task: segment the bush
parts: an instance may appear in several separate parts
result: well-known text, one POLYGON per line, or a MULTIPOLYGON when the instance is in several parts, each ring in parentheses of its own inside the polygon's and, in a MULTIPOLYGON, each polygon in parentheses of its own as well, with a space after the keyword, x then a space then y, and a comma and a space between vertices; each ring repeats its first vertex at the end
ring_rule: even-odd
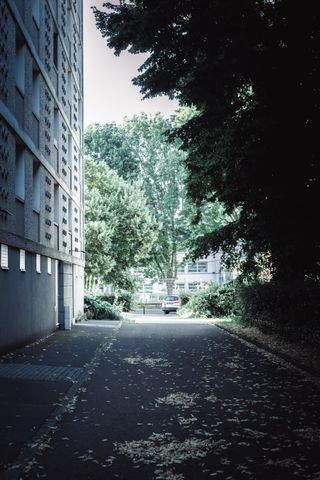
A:
POLYGON ((117 307, 110 304, 110 303, 103 301, 99 298, 88 295, 84 296, 84 311, 87 320, 91 319, 95 319, 100 320, 98 319, 121 320, 122 318, 121 313, 117 307))
POLYGON ((231 282, 223 285, 215 284, 210 285, 206 290, 202 290, 195 292, 190 295, 189 300, 180 311, 181 315, 187 313, 195 317, 220 317, 229 316, 238 313, 238 308, 235 282, 231 282))
POLYGON ((181 305, 183 306, 187 304, 190 300, 192 296, 192 292, 184 291, 180 291, 179 294, 179 296, 181 300, 181 305))
POLYGON ((124 312, 129 312, 135 309, 135 302, 134 293, 128 291, 124 291, 120 293, 117 296, 113 293, 102 295, 98 297, 100 300, 116 306, 121 308, 124 312))
POLYGON ((286 284, 271 283, 257 284, 246 286, 241 286, 239 290, 239 296, 240 310, 242 323, 249 325, 253 325, 263 330, 281 330, 287 325, 297 326, 298 325, 309 325, 319 323, 320 313, 320 286, 310 282, 303 284, 298 284, 294 282, 286 284))

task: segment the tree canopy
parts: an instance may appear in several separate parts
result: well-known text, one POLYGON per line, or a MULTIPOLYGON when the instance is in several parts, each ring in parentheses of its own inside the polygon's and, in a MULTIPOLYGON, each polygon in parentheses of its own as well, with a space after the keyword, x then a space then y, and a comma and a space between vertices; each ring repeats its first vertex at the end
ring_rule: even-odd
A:
POLYGON ((134 180, 138 178, 138 168, 137 159, 134 152, 131 147, 130 140, 124 127, 115 123, 108 123, 101 125, 96 123, 87 127, 85 132, 84 141, 86 153, 92 158, 96 160, 103 160, 110 168, 118 173, 118 175, 127 180, 134 180))
POLYGON ((237 2, 228 0, 186 1, 160 0, 156 2, 145 0, 122 1, 117 5, 106 3, 106 11, 94 10, 97 26, 117 55, 128 48, 131 53, 149 52, 148 58, 140 68, 140 74, 133 80, 145 97, 165 94, 179 99, 182 104, 197 106, 198 114, 176 130, 188 155, 186 160, 189 194, 199 206, 204 202, 220 200, 230 216, 237 210, 237 215, 219 229, 201 235, 196 242, 195 255, 199 256, 219 248, 244 258, 247 271, 255 275, 261 265, 270 267, 274 278, 284 281, 293 277, 302 279, 320 273, 320 235, 314 226, 318 208, 320 165, 318 158, 318 130, 320 111, 320 34, 320 15, 314 0, 302 8, 301 3, 290 0, 246 0, 237 2))
POLYGON ((116 287, 132 289, 133 279, 130 275, 130 268, 135 268, 144 264, 157 236, 158 224, 150 212, 146 204, 146 200, 140 184, 131 184, 122 179, 103 162, 99 162, 86 156, 85 161, 86 189, 85 194, 85 210, 86 222, 85 226, 86 244, 86 274, 88 278, 112 284, 116 287))
POLYGON ((157 278, 167 283, 168 291, 172 289, 177 272, 177 252, 186 238, 189 226, 189 207, 186 200, 185 183, 185 169, 184 165, 185 153, 179 149, 181 142, 169 142, 166 133, 170 131, 174 125, 181 124, 194 112, 181 110, 175 118, 166 119, 160 114, 153 115, 141 114, 129 119, 125 119, 122 125, 116 126, 114 124, 94 125, 88 128, 85 134, 85 143, 86 153, 106 163, 125 179, 138 180, 146 198, 147 206, 159 225, 157 239, 150 250, 148 257, 148 266, 145 273, 153 278, 157 278))

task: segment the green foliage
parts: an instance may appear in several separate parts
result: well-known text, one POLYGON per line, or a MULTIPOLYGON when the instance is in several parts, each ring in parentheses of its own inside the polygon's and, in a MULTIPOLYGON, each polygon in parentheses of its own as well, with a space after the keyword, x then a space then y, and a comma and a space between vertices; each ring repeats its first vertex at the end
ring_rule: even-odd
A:
POLYGON ((157 241, 153 243, 148 256, 148 267, 144 273, 148 276, 166 280, 172 287, 176 274, 176 253, 182 246, 188 234, 191 215, 190 206, 186 199, 185 184, 185 170, 184 166, 185 154, 179 148, 181 142, 177 140, 170 143, 166 133, 170 131, 176 126, 180 126, 190 118, 196 114, 194 109, 180 109, 176 116, 170 119, 166 119, 159 114, 153 115, 142 114, 131 119, 125 119, 122 125, 109 124, 103 125, 94 125, 88 128, 85 135, 86 152, 95 158, 106 163, 123 178, 140 179, 139 187, 144 193, 148 208, 160 226, 157 235, 157 241))
POLYGON ((239 304, 242 323, 256 326, 263 330, 280 330, 287 324, 296 325, 300 324, 319 325, 320 311, 320 285, 312 282, 307 282, 303 284, 292 282, 289 284, 281 284, 272 282, 249 285, 242 285, 239 290, 239 304))
POLYGON ((130 276, 129 268, 142 266, 146 262, 150 250, 157 236, 158 224, 150 213, 140 184, 129 183, 122 179, 103 162, 98 162, 86 156, 85 161, 86 189, 85 194, 85 208, 86 222, 85 226, 86 242, 86 277, 90 286, 89 280, 93 278, 112 284, 116 287, 130 290, 134 288, 134 279, 130 276))
POLYGON ((186 305, 190 300, 192 296, 192 292, 186 291, 180 291, 179 294, 180 300, 181 298, 181 303, 182 307, 186 305))
POLYGON ((95 124, 88 126, 85 132, 84 139, 85 154, 96 160, 103 160, 113 170, 120 176, 126 180, 136 180, 139 176, 139 168, 136 155, 130 143, 130 138, 127 134, 125 126, 118 125, 114 123, 104 124, 105 125, 95 124))
POLYGON ((82 321, 88 320, 87 315, 84 311, 83 313, 78 313, 75 318, 75 323, 80 323, 82 321))
MULTIPOLYGON (((188 252, 187 258, 195 261, 209 253, 208 246, 214 244, 211 240, 212 236, 216 237, 238 217, 239 213, 236 209, 232 214, 227 214, 222 204, 216 200, 212 202, 203 202, 200 206, 190 205, 189 210, 189 219, 190 225, 188 238, 185 240, 184 250, 188 252)), ((239 267, 239 256, 237 250, 233 251, 224 240, 222 243, 224 247, 222 258, 222 262, 226 268, 232 270, 235 264, 239 267)), ((218 243, 215 249, 218 250, 218 243)))
POLYGON ((314 222, 318 215, 318 203, 320 176, 318 126, 320 122, 320 93, 319 84, 320 64, 318 59, 320 14, 315 0, 302 9, 299 2, 289 1, 197 1, 175 2, 171 0, 152 2, 145 0, 123 1, 118 4, 106 3, 107 12, 95 10, 97 26, 117 56, 126 49, 135 54, 150 53, 134 81, 146 98, 163 94, 178 98, 182 104, 195 105, 198 115, 192 118, 176 132, 188 154, 186 161, 189 193, 197 204, 218 201, 224 205, 227 214, 239 213, 235 218, 195 239, 194 255, 199 257, 211 251, 223 250, 228 253, 232 262, 241 262, 244 272, 253 278, 258 276, 261 268, 269 268, 274 280, 284 282, 299 277, 301 284, 306 276, 320 273, 320 231, 314 229, 314 222))
POLYGON ((161 227, 157 240, 150 251, 149 258, 150 262, 147 274, 158 279, 167 281, 168 291, 176 276, 176 253, 182 241, 185 237, 186 224, 185 203, 185 172, 183 164, 185 154, 179 150, 177 142, 173 144, 169 143, 165 133, 173 127, 173 121, 165 119, 159 114, 151 117, 143 114, 126 121, 125 126, 131 139, 131 144, 139 163, 140 173, 144 191, 147 198, 148 205, 161 227))
MULTIPOLYGON (((178 314, 182 315, 187 314, 193 317, 223 317, 236 314, 238 309, 237 300, 236 286, 234 282, 231 282, 223 285, 211 284, 206 290, 200 290, 189 295, 189 300, 183 304, 185 305, 178 314)), ((186 300, 186 295, 183 299, 186 300)))
POLYGON ((116 306, 121 308, 124 312, 129 312, 135 309, 135 294, 131 291, 123 291, 117 294, 113 293, 107 294, 99 296, 99 299, 103 301, 107 302, 112 305, 116 305, 116 306))
POLYGON ((87 320, 92 319, 100 320, 101 319, 117 320, 121 320, 122 316, 120 311, 117 307, 96 297, 88 295, 86 295, 84 299, 84 312, 87 320))

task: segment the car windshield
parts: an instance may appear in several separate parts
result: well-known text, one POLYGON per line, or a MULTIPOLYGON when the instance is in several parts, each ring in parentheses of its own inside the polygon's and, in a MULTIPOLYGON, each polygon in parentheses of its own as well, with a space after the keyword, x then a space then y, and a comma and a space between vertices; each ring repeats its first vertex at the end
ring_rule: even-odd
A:
POLYGON ((175 301, 179 300, 179 297, 177 296, 167 296, 165 299, 165 301, 175 301))

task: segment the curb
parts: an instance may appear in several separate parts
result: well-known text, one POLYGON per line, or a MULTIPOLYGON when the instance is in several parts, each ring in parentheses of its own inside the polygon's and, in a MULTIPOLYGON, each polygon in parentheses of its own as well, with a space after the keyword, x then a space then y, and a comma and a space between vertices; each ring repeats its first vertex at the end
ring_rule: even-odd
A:
POLYGON ((311 368, 294 361, 291 357, 267 346, 259 342, 248 338, 237 333, 233 332, 229 330, 225 327, 217 324, 213 324, 231 336, 237 339, 243 343, 248 347, 257 350, 272 361, 278 364, 280 363, 290 369, 294 370, 306 378, 313 383, 320 387, 320 373, 311 368))

